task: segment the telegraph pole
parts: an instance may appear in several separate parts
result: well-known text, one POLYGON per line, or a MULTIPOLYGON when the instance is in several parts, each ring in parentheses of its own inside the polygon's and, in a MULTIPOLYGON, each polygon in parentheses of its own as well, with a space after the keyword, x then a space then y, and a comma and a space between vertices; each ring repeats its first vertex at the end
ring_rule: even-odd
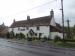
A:
POLYGON ((65 38, 64 33, 64 16, 63 5, 63 0, 61 0, 61 4, 62 16, 62 28, 63 36, 63 40, 65 38))
POLYGON ((67 32, 67 36, 70 40, 70 27, 69 22, 70 22, 68 18, 67 22, 68 28, 67 32))

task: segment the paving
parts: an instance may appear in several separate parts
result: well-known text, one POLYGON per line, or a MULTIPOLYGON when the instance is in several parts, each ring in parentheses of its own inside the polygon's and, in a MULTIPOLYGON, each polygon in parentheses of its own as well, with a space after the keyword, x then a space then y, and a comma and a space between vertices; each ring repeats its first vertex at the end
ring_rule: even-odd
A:
POLYGON ((45 42, 38 45, 39 44, 35 45, 31 43, 33 42, 26 42, 26 43, 15 41, 12 42, 11 40, 5 39, 0 38, 0 56, 75 56, 75 49, 73 48, 66 48, 56 47, 49 45, 46 43, 45 42))

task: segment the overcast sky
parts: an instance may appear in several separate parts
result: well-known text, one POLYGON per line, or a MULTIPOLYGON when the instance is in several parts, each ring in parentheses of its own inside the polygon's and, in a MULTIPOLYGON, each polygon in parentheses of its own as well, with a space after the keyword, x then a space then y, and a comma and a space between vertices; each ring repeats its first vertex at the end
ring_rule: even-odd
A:
MULTIPOLYGON (((28 18, 26 18, 28 14, 31 18, 33 18, 40 17, 50 15, 50 10, 53 9, 55 14, 55 18, 56 22, 60 23, 61 24, 62 23, 61 19, 62 21, 61 16, 61 10, 60 12, 61 6, 61 0, 0 0, 0 23, 1 25, 4 21, 5 25, 10 26, 15 18, 16 21, 22 20, 26 20, 28 18)), ((74 20, 75 22, 75 15, 74 17, 75 13, 75 0, 64 0, 64 9, 65 21, 65 25, 67 25, 66 20, 69 19, 70 21, 70 26, 73 26, 75 24, 74 20)))

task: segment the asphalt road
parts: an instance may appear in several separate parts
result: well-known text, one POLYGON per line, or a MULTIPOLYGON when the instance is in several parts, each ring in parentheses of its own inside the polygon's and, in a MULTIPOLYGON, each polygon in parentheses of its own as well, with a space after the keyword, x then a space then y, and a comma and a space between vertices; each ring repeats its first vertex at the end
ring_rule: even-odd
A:
POLYGON ((44 47, 40 45, 41 46, 35 46, 28 44, 29 45, 25 44, 21 44, 17 43, 9 42, 9 40, 5 39, 1 39, 0 37, 0 56, 75 56, 75 49, 63 48, 59 48, 47 46, 44 47))

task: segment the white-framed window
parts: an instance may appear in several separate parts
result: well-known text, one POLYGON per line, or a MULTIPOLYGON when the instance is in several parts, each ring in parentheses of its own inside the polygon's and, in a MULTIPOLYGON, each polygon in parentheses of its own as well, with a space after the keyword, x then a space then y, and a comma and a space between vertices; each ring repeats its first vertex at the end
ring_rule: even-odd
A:
POLYGON ((40 27, 38 26, 35 28, 38 30, 40 30, 40 27))
POLYGON ((26 30, 29 30, 29 27, 26 27, 26 30))
POLYGON ((18 27, 18 32, 20 29, 20 27, 18 27))

